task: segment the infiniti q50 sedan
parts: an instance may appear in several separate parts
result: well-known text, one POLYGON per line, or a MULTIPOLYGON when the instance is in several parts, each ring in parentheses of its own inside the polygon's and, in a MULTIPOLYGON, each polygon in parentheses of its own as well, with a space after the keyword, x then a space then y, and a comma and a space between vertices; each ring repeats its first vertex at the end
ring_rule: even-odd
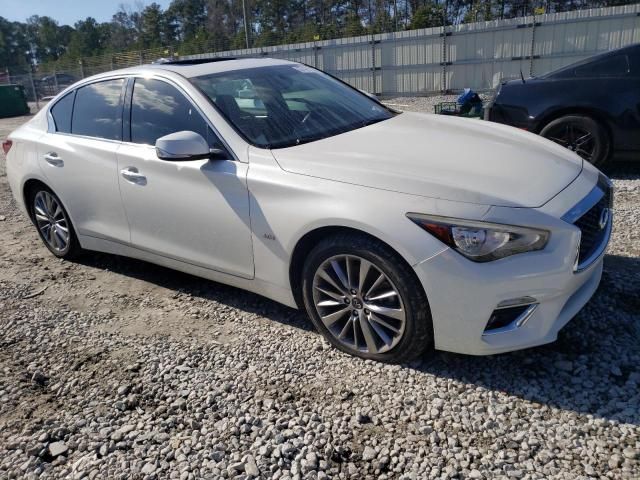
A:
POLYGON ((2 144, 7 154, 7 173, 15 199, 34 224, 45 246, 57 257, 70 258, 87 249, 134 257, 248 290, 293 307, 304 308, 319 331, 338 349, 368 359, 404 362, 431 348, 481 355, 520 349, 554 341, 559 330, 584 306, 599 285, 604 254, 612 228, 610 181, 593 166, 555 143, 511 127, 472 120, 395 111, 333 77, 305 65, 273 59, 219 59, 215 61, 177 62, 120 70, 85 79, 67 88, 2 144))

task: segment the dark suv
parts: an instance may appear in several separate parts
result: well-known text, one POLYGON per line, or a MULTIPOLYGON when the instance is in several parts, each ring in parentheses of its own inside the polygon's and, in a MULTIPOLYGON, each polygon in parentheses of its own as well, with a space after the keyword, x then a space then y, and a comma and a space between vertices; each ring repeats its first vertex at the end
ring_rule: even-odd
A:
POLYGON ((593 164, 601 165, 614 154, 618 158, 637 158, 640 152, 640 43, 589 58, 538 77, 504 82, 498 88, 485 113, 485 118, 491 121, 507 124, 539 134, 572 150, 593 164))

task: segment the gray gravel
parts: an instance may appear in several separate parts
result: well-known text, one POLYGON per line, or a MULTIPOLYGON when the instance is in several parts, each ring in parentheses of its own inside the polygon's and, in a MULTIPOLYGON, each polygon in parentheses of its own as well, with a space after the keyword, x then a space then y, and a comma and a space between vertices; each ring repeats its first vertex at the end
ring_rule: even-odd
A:
MULTIPOLYGON (((437 95, 418 97, 386 97, 381 99, 382 102, 398 110, 407 111, 433 113, 435 105, 442 102, 455 102, 459 96, 459 94, 453 95, 437 95)), ((485 102, 488 99, 489 95, 485 93, 481 93, 480 96, 485 102)))
MULTIPOLYGON (((391 366, 353 358, 333 350, 311 328, 302 314, 251 294, 140 262, 107 255, 91 255, 74 264, 54 259, 40 244, 32 226, 19 215, 8 193, 4 159, 0 163, 0 478, 181 478, 291 479, 554 478, 640 478, 640 176, 637 169, 613 174, 617 195, 614 239, 607 257, 602 285, 595 297, 551 345, 510 354, 478 358, 439 352, 411 365, 391 366)), ((23 119, 0 121, 0 137, 23 119)))

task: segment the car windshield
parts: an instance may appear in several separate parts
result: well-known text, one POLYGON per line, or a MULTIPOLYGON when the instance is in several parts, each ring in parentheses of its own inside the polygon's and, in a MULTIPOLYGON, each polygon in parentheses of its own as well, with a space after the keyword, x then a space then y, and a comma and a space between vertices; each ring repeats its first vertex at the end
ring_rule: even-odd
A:
POLYGON ((235 128, 253 145, 263 148, 283 148, 326 138, 391 118, 395 114, 376 101, 318 70, 302 65, 279 65, 237 70, 191 78, 191 82, 202 90, 235 128))

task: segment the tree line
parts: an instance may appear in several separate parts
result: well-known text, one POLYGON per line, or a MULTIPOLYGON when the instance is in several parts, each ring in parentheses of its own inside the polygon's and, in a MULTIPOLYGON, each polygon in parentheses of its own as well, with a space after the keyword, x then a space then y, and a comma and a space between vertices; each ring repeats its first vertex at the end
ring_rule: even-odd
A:
POLYGON ((165 10, 155 2, 147 5, 139 1, 133 5, 121 5, 108 22, 98 22, 91 17, 78 21, 72 26, 59 24, 53 17, 33 15, 24 22, 10 21, 0 16, 0 67, 37 65, 44 63, 162 47, 178 46, 178 53, 185 54, 250 47, 256 47, 438 26, 467 22, 509 18, 545 12, 551 12, 634 3, 632 0, 173 0, 165 10))

